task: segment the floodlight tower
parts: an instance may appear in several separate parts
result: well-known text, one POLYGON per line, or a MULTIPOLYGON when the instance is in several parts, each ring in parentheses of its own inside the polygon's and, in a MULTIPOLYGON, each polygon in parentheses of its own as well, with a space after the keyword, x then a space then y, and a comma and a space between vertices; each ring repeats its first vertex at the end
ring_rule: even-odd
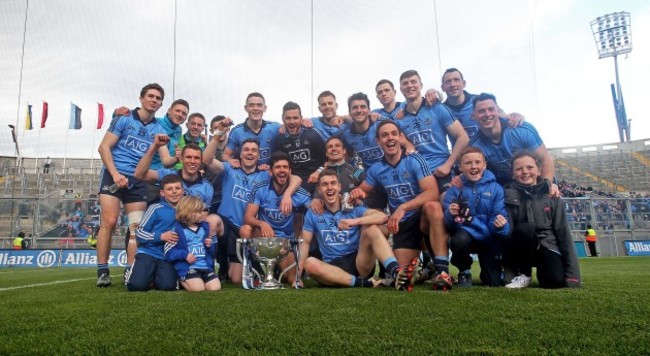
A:
POLYGON ((629 12, 615 12, 597 18, 590 23, 592 31, 597 47, 599 55, 599 59, 610 57, 614 57, 616 85, 612 84, 611 87, 615 110, 619 133, 620 142, 630 141, 630 126, 626 116, 619 77, 618 62, 617 57, 621 54, 626 54, 632 51, 632 37, 630 23, 630 16, 629 12))

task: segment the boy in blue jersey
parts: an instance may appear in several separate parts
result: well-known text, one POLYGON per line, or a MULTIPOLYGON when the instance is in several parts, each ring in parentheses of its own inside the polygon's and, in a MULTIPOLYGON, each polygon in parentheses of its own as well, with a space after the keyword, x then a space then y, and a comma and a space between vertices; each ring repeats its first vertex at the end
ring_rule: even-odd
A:
POLYGON ((451 263, 459 269, 458 282, 458 287, 470 287, 472 284, 471 267, 473 260, 470 254, 477 252, 481 268, 480 279, 485 286, 500 286, 502 269, 500 260, 502 240, 506 238, 510 231, 505 204, 504 189, 497 183, 493 174, 486 167, 485 157, 480 149, 470 146, 463 151, 459 164, 462 174, 463 188, 452 187, 446 192, 443 203, 445 214, 445 223, 451 235, 449 245, 452 252, 451 263))
POLYGON ((416 258, 411 263, 411 268, 401 270, 388 242, 378 226, 386 223, 389 219, 383 212, 359 206, 348 209, 342 209, 341 186, 336 170, 327 169, 320 174, 317 188, 324 202, 325 210, 321 215, 309 209, 306 215, 302 233, 303 243, 300 263, 314 280, 329 286, 352 287, 371 287, 375 284, 369 280, 373 274, 377 258, 383 264, 391 277, 396 280, 396 289, 410 291, 417 276, 412 273, 420 260, 416 258), (310 242, 315 235, 322 255, 322 261, 313 257, 307 257, 310 242))
POLYGON ((265 104, 265 100, 261 93, 254 92, 248 95, 244 108, 248 115, 244 123, 237 125, 231 130, 226 148, 223 154, 223 161, 230 161, 236 158, 244 140, 248 138, 253 138, 257 139, 260 145, 260 155, 259 164, 268 164, 270 160, 271 151, 277 137, 280 126, 278 123, 263 120, 263 115, 267 108, 265 104))
MULTIPOLYGON (((124 209, 129 221, 129 228, 131 232, 127 248, 127 272, 133 262, 137 246, 135 240, 135 232, 142 217, 148 201, 147 189, 143 182, 132 176, 140 159, 153 142, 156 136, 164 140, 169 140, 163 129, 154 118, 155 112, 161 107, 164 96, 164 91, 160 85, 154 83, 143 87, 140 93, 140 98, 141 107, 133 110, 129 116, 122 116, 114 118, 99 146, 98 150, 104 165, 100 179, 99 201, 101 208, 101 226, 98 234, 97 251, 97 261, 98 287, 109 287, 111 283, 108 266, 108 259, 110 251, 112 234, 120 214, 120 202, 124 204, 124 209)), ((176 163, 175 158, 171 157, 166 147, 159 147, 158 152, 165 166, 170 166, 176 163)))
POLYGON ((426 160, 436 179, 441 193, 445 190, 451 180, 451 171, 463 148, 467 146, 469 139, 462 126, 451 114, 446 107, 438 103, 431 106, 427 106, 421 94, 422 86, 421 78, 416 70, 410 70, 403 73, 400 77, 400 89, 406 100, 403 118, 395 120, 404 134, 415 146, 419 154, 426 160), (455 142, 450 153, 447 144, 448 137, 455 142))
MULTIPOLYGON (((253 187, 251 199, 245 210, 244 221, 245 225, 240 228, 239 233, 241 238, 262 237, 269 237, 292 238, 294 234, 294 210, 300 207, 309 208, 311 201, 310 194, 300 187, 292 196, 292 204, 294 208, 290 213, 281 212, 280 205, 284 192, 288 189, 291 172, 291 164, 287 155, 282 152, 274 152, 271 158, 271 178, 269 182, 260 183, 253 187)), ((290 255, 278 264, 282 270, 294 262, 294 257, 290 255)), ((292 284, 295 280, 295 274, 291 273, 287 275, 287 280, 292 284)))
POLYGON ((187 291, 217 291, 221 289, 221 283, 214 271, 214 264, 212 256, 216 247, 216 239, 210 238, 208 234, 209 229, 206 222, 202 220, 203 203, 199 198, 192 196, 185 196, 178 201, 174 231, 178 236, 177 241, 166 243, 164 248, 165 260, 172 262, 177 273, 182 287, 187 291))
MULTIPOLYGON (((269 172, 258 170, 259 150, 259 143, 254 139, 246 139, 242 145, 239 158, 240 168, 236 168, 227 162, 221 162, 213 157, 219 143, 219 139, 216 135, 205 149, 203 162, 208 170, 214 174, 222 177, 223 191, 222 201, 219 207, 218 212, 224 225, 224 234, 219 243, 227 245, 228 269, 228 276, 233 283, 240 284, 242 277, 242 265, 237 256, 236 249, 236 240, 239 236, 239 231, 244 223, 244 212, 251 198, 251 190, 255 185, 264 183, 270 180, 269 172)), ((282 196, 280 204, 280 211, 284 214, 290 214, 292 209, 292 195, 300 186, 300 178, 292 175, 289 181, 289 186, 282 196)))
POLYGON ((153 144, 137 165, 135 173, 136 178, 152 183, 159 183, 166 175, 177 175, 181 177, 185 193, 185 195, 196 196, 203 200, 204 206, 203 219, 208 222, 210 229, 210 236, 223 235, 223 224, 220 218, 217 214, 209 214, 209 210, 214 192, 212 185, 202 177, 200 170, 202 161, 202 152, 199 146, 193 143, 188 143, 181 152, 181 159, 182 167, 180 170, 163 168, 156 170, 149 169, 149 165, 156 149, 157 145, 165 145, 165 143, 155 139, 153 144))
POLYGON ((146 291, 152 288, 169 291, 176 289, 177 277, 173 265, 164 259, 164 249, 165 243, 178 241, 178 235, 173 231, 175 223, 176 206, 183 194, 183 188, 180 176, 170 175, 162 179, 160 193, 161 201, 150 206, 147 210, 136 233, 138 247, 134 262, 126 283, 127 291, 146 291))
MULTIPOLYGON (((503 185, 512 181, 511 160, 517 152, 522 150, 531 151, 541 163, 542 178, 553 182, 555 171, 553 161, 535 127, 527 122, 518 127, 509 127, 506 120, 499 117, 499 109, 494 95, 483 93, 474 97, 473 102, 473 116, 479 126, 479 134, 472 140, 471 145, 481 149, 485 156, 488 163, 486 167, 494 173, 498 182, 503 185)), ((559 197, 559 188, 553 183, 551 195, 559 197)))
POLYGON ((444 228, 443 213, 436 182, 423 158, 417 154, 406 156, 399 144, 401 131, 395 122, 388 120, 382 120, 377 127, 377 140, 384 153, 382 161, 371 166, 367 173, 364 182, 350 193, 351 198, 364 198, 376 187, 382 187, 386 192, 391 213, 387 225, 388 230, 393 234, 393 249, 400 266, 405 266, 419 255, 424 234, 428 234, 430 243, 434 253, 435 276, 434 281, 434 289, 446 290, 451 288, 451 280, 448 269, 448 235, 444 228))

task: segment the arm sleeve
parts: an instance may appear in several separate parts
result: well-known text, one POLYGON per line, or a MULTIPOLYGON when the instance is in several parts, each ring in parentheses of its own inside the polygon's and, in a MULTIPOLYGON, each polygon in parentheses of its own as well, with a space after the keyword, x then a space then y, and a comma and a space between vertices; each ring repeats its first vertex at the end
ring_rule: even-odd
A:
POLYGON ((567 280, 567 286, 579 286, 581 281, 579 265, 569 225, 566 216, 565 208, 563 202, 558 198, 553 198, 554 207, 553 212, 553 227, 554 233, 558 241, 558 246, 563 258, 565 273, 565 280, 567 280))
POLYGON ((492 203, 492 207, 488 224, 488 228, 494 235, 502 237, 507 237, 510 232, 510 224, 509 219, 505 226, 497 229, 494 225, 497 216, 501 215, 508 219, 508 215, 505 206, 505 196, 503 188, 499 184, 494 182, 492 185, 493 199, 492 203))

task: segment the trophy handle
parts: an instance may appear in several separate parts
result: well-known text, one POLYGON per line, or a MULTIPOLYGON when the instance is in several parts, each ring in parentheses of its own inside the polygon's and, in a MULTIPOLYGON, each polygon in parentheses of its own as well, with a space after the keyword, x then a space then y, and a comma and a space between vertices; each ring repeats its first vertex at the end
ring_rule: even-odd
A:
POLYGON ((282 280, 283 275, 289 270, 295 267, 296 269, 296 278, 294 283, 296 289, 301 289, 300 284, 302 284, 301 277, 302 272, 300 269, 299 260, 300 262, 300 246, 304 239, 299 238, 290 240, 291 248, 293 251, 295 262, 286 267, 280 274, 278 280, 282 280))

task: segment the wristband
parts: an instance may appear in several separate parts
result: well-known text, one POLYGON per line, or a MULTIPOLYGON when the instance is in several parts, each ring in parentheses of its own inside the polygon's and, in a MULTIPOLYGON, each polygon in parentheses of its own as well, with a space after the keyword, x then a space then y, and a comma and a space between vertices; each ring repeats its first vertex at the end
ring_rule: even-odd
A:
POLYGON ((317 169, 317 170, 319 173, 323 171, 324 171, 324 166, 323 168, 322 166, 317 169))

